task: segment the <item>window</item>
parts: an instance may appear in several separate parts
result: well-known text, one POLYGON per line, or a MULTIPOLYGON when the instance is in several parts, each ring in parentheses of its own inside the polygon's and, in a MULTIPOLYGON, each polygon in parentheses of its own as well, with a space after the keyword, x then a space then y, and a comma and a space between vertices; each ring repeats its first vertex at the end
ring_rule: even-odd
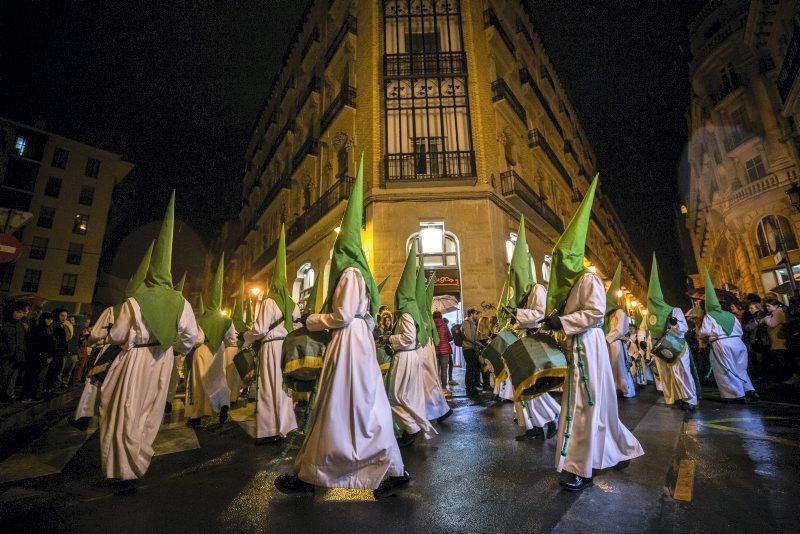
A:
POLYGON ((549 283, 550 277, 550 273, 552 261, 552 257, 549 255, 545 255, 544 257, 541 272, 542 270, 542 279, 544 283, 549 283))
POLYGON ((511 262, 513 255, 513 251, 516 244, 517 239, 518 235, 515 233, 510 233, 509 239, 505 243, 505 247, 507 259, 507 263, 511 262))
POLYGON ((61 295, 66 295, 70 296, 74 295, 77 283, 78 278, 78 274, 64 273, 62 277, 60 292, 61 295))
POLYGON ((455 237, 450 233, 445 231, 444 223, 440 222, 422 222, 420 225, 420 231, 410 237, 407 246, 410 247, 412 242, 416 241, 418 255, 422 260, 425 267, 437 267, 458 268, 458 246, 455 237))
POLYGON ((337 153, 337 178, 342 178, 347 176, 348 166, 348 156, 347 149, 346 145, 341 147, 337 153))
POLYGON ((45 195, 56 198, 59 196, 62 183, 62 179, 61 178, 50 176, 45 188, 45 195))
POLYGON ((15 268, 15 263, 9 263, 0 264, 0 292, 6 292, 10 291, 12 281, 15 268))
POLYGON ((746 162, 746 171, 749 182, 757 181, 767 175, 764 167, 763 161, 761 156, 756 156, 756 157, 746 162))
POLYGON ((298 269, 292 292, 292 297, 302 309, 305 309, 310 292, 316 281, 316 274, 310 263, 306 262, 298 269))
POLYGON ((88 158, 85 169, 85 176, 91 177, 93 178, 97 178, 99 174, 100 162, 99 160, 92 158, 88 158))
POLYGON ((15 143, 15 151, 18 155, 23 156, 25 155, 25 151, 27 144, 27 140, 21 136, 17 136, 15 143))
POLYGON ((26 269, 23 279, 23 282, 21 287, 21 291, 26 292, 34 292, 34 293, 38 291, 41 275, 41 271, 33 269, 26 269))
POLYGON ((757 230, 757 234, 759 254, 762 258, 767 257, 784 250, 788 251, 798 248, 796 238, 789 221, 786 217, 773 215, 770 215, 763 218, 759 223, 757 230))
POLYGON ((93 186, 89 186, 83 185, 81 189, 79 200, 79 203, 83 205, 92 206, 95 189, 93 186))
POLYGON ((750 125, 748 116, 745 107, 743 106, 733 111, 730 116, 729 134, 725 140, 725 144, 726 150, 730 151, 737 147, 753 136, 750 125))
POLYGON ((73 233, 80 235, 85 235, 87 231, 88 225, 89 215, 77 213, 75 217, 73 224, 73 233))
POLYGON ((44 228, 52 228, 55 215, 55 208, 45 206, 40 207, 39 215, 37 221, 37 226, 44 228))
POLYGON ((474 176, 474 155, 472 151, 470 121, 459 1, 428 3, 422 8, 415 2, 384 2, 384 70, 386 74, 384 85, 386 128, 386 166, 385 175, 387 180, 416 180, 450 178, 474 176))
POLYGON ((79 243, 70 243, 67 254, 66 261, 67 264, 76 265, 80 265, 82 258, 83 248, 83 244, 79 243))
POLYGON ((69 151, 68 151, 59 147, 55 148, 51 165, 53 167, 64 169, 66 167, 69 155, 69 151))
POLYGON ((34 236, 32 241, 31 246, 29 253, 29 258, 42 260, 45 259, 49 241, 48 238, 38 236, 34 236))

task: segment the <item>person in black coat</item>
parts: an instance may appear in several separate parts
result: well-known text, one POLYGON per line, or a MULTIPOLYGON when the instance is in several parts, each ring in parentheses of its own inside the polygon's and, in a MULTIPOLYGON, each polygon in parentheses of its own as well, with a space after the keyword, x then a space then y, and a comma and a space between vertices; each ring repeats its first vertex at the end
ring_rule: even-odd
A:
POLYGON ((0 402, 8 402, 13 401, 17 377, 25 361, 25 329, 23 321, 29 307, 25 302, 16 301, 12 305, 0 328, 0 402))
POLYGON ((37 325, 28 332, 28 349, 27 354, 24 393, 24 402, 32 402, 41 399, 45 376, 49 365, 52 361, 57 349, 57 343, 53 325, 54 321, 53 314, 49 312, 43 312, 39 317, 37 325))

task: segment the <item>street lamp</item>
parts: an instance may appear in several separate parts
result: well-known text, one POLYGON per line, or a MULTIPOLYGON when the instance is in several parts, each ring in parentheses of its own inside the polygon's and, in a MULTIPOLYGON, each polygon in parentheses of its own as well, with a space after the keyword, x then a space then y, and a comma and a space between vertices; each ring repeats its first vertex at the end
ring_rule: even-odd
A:
POLYGON ((250 287, 250 291, 252 298, 257 299, 258 299, 261 294, 263 293, 263 289, 257 286, 250 287))

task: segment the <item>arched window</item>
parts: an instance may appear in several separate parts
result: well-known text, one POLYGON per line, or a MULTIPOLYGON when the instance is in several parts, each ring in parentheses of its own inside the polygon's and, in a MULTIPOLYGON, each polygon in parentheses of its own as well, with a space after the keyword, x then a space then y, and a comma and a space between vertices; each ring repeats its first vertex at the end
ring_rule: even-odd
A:
POLYGON ((444 231, 444 224, 440 222, 434 223, 427 223, 423 222, 420 226, 420 231, 410 236, 407 242, 407 251, 413 241, 417 243, 417 255, 423 259, 423 262, 426 267, 441 267, 456 268, 459 266, 458 257, 458 244, 455 237, 452 233, 444 231))
MULTIPOLYGON (((507 259, 507 264, 511 262, 518 237, 517 233, 511 232, 509 236, 505 243, 505 248, 507 259)), ((536 274, 536 270, 535 263, 532 257, 529 252, 529 258, 531 266, 531 271, 535 278, 536 274)))
POLYGON ((789 221, 786 217, 773 215, 762 217, 757 229, 758 248, 760 257, 767 257, 783 250, 787 251, 798 248, 796 238, 793 230, 789 221))
POLYGON ((316 278, 316 274, 310 263, 306 262, 298 269, 292 292, 292 296, 296 303, 302 308, 304 308, 311 289, 315 282, 316 278))

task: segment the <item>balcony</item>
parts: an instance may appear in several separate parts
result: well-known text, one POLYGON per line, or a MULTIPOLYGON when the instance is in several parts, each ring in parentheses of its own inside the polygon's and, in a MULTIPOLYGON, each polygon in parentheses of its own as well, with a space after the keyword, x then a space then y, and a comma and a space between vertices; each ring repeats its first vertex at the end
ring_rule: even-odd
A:
POLYGON ((473 151, 440 151, 438 152, 402 153, 390 154, 386 156, 385 181, 389 183, 431 181, 472 178, 476 176, 475 156, 473 151))
POLYGON ((786 52, 781 68, 776 81, 777 88, 782 102, 786 103, 787 99, 797 77, 798 71, 800 71, 800 28, 796 25, 788 46, 786 52))
POLYGON ((784 187, 791 185, 790 172, 788 171, 780 174, 774 173, 758 180, 747 184, 734 192, 730 199, 731 204, 734 204, 752 199, 754 197, 773 189, 784 187))
POLYGON ((550 146, 542 132, 539 129, 535 128, 528 132, 529 148, 540 148, 544 154, 551 163, 554 166, 571 190, 574 189, 572 179, 567 170, 550 146))
POLYGON ((559 234, 563 233, 564 229, 563 223, 556 213, 547 205, 540 195, 535 192, 513 169, 500 174, 501 182, 501 192, 504 197, 508 197, 512 200, 516 199, 519 202, 514 202, 521 211, 531 210, 559 234))
POLYGON ((399 77, 434 76, 441 75, 463 75, 466 71, 466 58, 464 52, 423 52, 421 53, 408 53, 386 54, 384 58, 384 76, 388 78, 399 77))
POLYGON ((321 132, 325 132, 339 112, 346 106, 356 109, 356 92, 355 88, 346 85, 333 100, 323 114, 321 121, 321 132))
POLYGON ((503 27, 493 10, 490 8, 484 11, 484 28, 487 29, 491 26, 496 31, 513 57, 516 57, 516 49, 513 41, 503 27))
POLYGON ((297 101, 297 105, 296 109, 298 113, 303 109, 310 96, 314 93, 320 93, 322 85, 319 77, 315 76, 310 79, 308 85, 300 96, 297 101))
POLYGON ((499 78, 491 83, 492 97, 492 101, 495 102, 505 100, 516 114, 525 126, 527 126, 527 118, 526 113, 522 105, 513 93, 504 79, 499 78))
POLYGON ((325 64, 328 65, 344 40, 349 33, 357 37, 357 21, 356 17, 352 15, 348 15, 336 36, 334 38, 325 53, 325 64))
POLYGON ((564 135, 563 130, 559 123, 546 98, 529 72, 525 67, 519 71, 520 84, 528 84, 548 117, 553 126, 563 139, 564 135))
POLYGON ((249 231, 254 231, 257 226, 258 220, 263 212, 266 208, 283 189, 288 190, 291 185, 291 173, 286 173, 270 187, 260 205, 254 211, 249 226, 249 231))
POLYGON ((745 84, 736 76, 729 82, 722 85, 718 91, 709 95, 709 98, 713 106, 717 106, 720 102, 740 88, 745 87, 745 84))
POLYGON ((309 136, 300 148, 296 152, 292 160, 292 169, 295 170, 300 166, 307 155, 317 156, 319 152, 319 145, 318 140, 309 134, 309 136))

